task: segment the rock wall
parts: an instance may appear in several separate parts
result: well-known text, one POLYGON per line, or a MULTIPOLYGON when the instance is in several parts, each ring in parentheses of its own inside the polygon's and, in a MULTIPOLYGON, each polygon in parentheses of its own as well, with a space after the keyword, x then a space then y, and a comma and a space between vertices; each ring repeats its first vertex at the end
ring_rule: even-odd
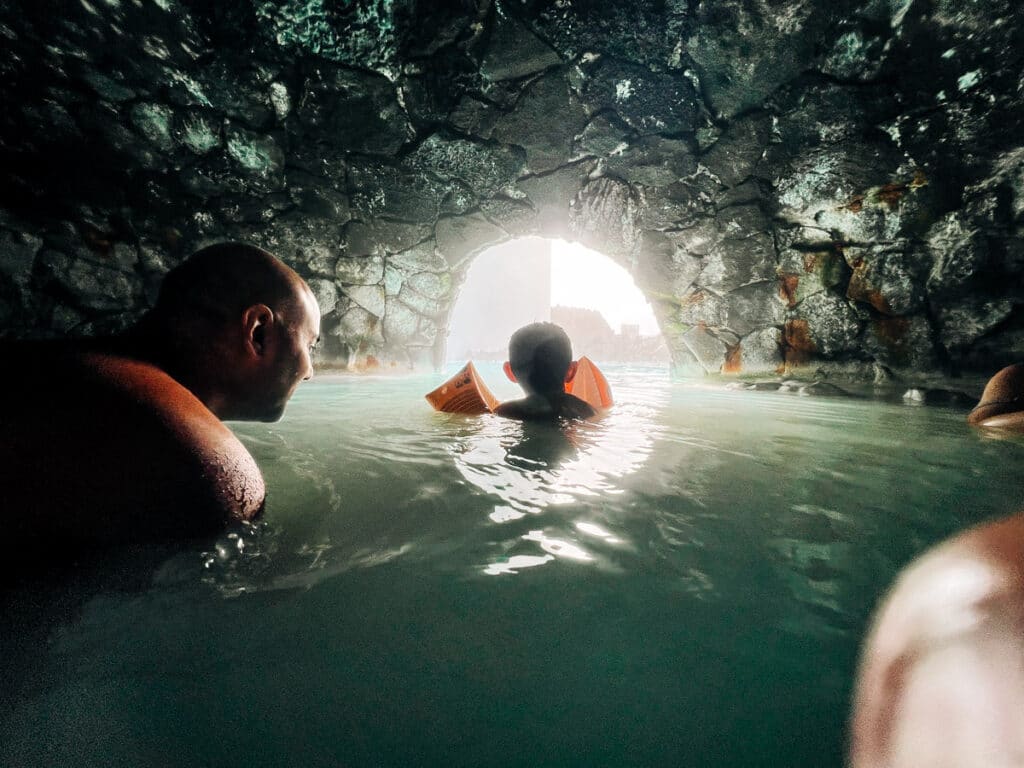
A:
POLYGON ((309 280, 324 310, 325 362, 430 365, 442 358, 447 318, 470 259, 488 245, 532 233, 578 240, 626 265, 652 302, 680 373, 836 372, 868 377, 887 370, 922 372, 986 371, 1024 356, 1024 239, 1024 15, 1011 0, 704 0, 451 0, 443 4, 416 0, 79 0, 70 3, 0 4, 0 175, 0 335, 29 337, 102 333, 125 327, 149 305, 163 273, 202 244, 229 238, 253 241, 279 254, 309 280))

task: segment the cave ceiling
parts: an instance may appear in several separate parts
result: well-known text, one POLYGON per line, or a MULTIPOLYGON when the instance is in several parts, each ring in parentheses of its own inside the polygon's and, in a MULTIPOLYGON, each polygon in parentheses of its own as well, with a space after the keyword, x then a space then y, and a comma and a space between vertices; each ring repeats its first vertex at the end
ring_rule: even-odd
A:
POLYGON ((838 0, 602 1, 458 0, 442 3, 377 0, 78 0, 0 4, 0 175, 0 333, 12 337, 87 335, 123 330, 151 304, 162 275, 199 246, 226 239, 248 240, 275 252, 309 280, 324 310, 324 362, 428 366, 442 359, 447 320, 471 258, 490 245, 529 234, 578 240, 623 264, 650 299, 679 373, 746 374, 832 370, 862 377, 885 371, 982 371, 1024 357, 1024 239, 1024 13, 1010 0, 838 0))

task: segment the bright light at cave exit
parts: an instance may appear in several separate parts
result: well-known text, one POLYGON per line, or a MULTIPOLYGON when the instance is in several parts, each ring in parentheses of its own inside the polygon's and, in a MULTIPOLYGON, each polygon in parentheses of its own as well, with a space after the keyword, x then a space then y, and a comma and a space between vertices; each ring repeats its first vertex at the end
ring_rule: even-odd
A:
POLYGON ((651 308, 627 271, 602 254, 575 243, 531 237, 509 241, 488 249, 474 259, 461 286, 450 321, 446 355, 450 361, 479 360, 500 360, 506 357, 508 337, 518 328, 526 324, 551 318, 551 308, 557 306, 595 310, 602 315, 613 333, 619 333, 623 324, 637 325, 642 336, 658 337, 660 333, 651 308))
POLYGON ((642 292, 637 288, 631 275, 622 267, 607 257, 578 243, 551 240, 551 306, 571 306, 598 310, 617 333, 623 324, 639 325, 640 334, 646 336, 660 335, 660 331, 652 310, 642 292))

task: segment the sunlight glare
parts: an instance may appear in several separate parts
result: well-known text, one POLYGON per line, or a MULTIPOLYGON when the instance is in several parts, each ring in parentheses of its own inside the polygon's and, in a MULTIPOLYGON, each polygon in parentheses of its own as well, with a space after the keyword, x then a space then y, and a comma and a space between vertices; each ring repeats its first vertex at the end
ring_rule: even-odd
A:
POLYGON ((655 336, 661 333, 651 307, 628 271, 605 256, 578 243, 571 243, 561 240, 551 240, 551 305, 581 307, 600 311, 614 331, 618 332, 623 324, 639 324, 641 335, 655 336))

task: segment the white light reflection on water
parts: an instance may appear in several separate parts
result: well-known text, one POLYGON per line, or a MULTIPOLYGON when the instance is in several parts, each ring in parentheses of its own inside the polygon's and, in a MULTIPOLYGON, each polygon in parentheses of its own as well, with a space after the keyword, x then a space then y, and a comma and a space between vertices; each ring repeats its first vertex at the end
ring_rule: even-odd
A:
MULTIPOLYGON (((460 474, 478 489, 498 498, 488 519, 495 524, 513 524, 529 515, 536 516, 562 509, 567 514, 578 513, 578 508, 600 507, 602 499, 623 493, 622 479, 642 469, 650 458, 654 444, 665 430, 658 414, 667 404, 670 387, 666 373, 654 370, 615 369, 608 377, 617 402, 611 411, 593 423, 544 424, 522 423, 488 418, 480 419, 476 429, 460 437, 449 449, 460 474)), ((554 535, 572 536, 574 530, 609 544, 622 544, 625 539, 586 519, 572 523, 556 518, 557 526, 567 530, 532 530, 518 541, 530 541, 556 557, 529 563, 531 568, 562 557, 586 562, 596 559, 577 544, 554 535)), ((488 564, 483 572, 494 575, 508 572, 504 562, 488 564)))
MULTIPOLYGON (((345 573, 402 561, 438 563, 445 558, 453 568, 493 574, 518 563, 513 570, 561 560, 618 571, 622 552, 633 551, 620 499, 652 463, 656 443, 667 438, 672 387, 666 371, 637 366, 606 369, 617 405, 599 421, 558 426, 520 423, 491 416, 470 417, 432 412, 414 393, 429 388, 427 380, 386 377, 316 381, 282 424, 264 428, 241 425, 244 440, 266 469, 275 500, 297 498, 303 503, 273 507, 269 527, 243 531, 244 549, 234 540, 222 540, 205 558, 202 579, 230 597, 257 592, 312 588, 345 573), (481 517, 469 518, 465 510, 484 508, 481 517), (366 392, 379 398, 368 404, 366 392), (529 535, 539 530, 544 538, 529 535)), ((499 367, 483 363, 479 371, 500 397, 516 397, 516 386, 501 381, 499 367)))
POLYGON ((612 386, 618 400, 612 411, 595 423, 572 423, 559 426, 515 422, 489 418, 481 420, 477 431, 464 436, 449 448, 456 466, 465 479, 481 490, 499 497, 504 502, 495 506, 496 522, 516 519, 509 511, 536 513, 546 508, 621 492, 618 481, 642 468, 649 458, 654 441, 665 429, 652 419, 653 409, 629 402, 630 388, 622 381, 615 381, 612 386))
POLYGON ((493 563, 485 568, 484 572, 489 575, 513 574, 517 574, 520 569, 538 566, 554 560, 554 556, 549 554, 544 556, 526 555, 518 555, 510 557, 507 561, 493 563))
POLYGON ((606 542, 612 544, 621 543, 621 540, 606 530, 595 524, 584 521, 577 521, 575 527, 579 530, 585 533, 602 539, 606 542))

